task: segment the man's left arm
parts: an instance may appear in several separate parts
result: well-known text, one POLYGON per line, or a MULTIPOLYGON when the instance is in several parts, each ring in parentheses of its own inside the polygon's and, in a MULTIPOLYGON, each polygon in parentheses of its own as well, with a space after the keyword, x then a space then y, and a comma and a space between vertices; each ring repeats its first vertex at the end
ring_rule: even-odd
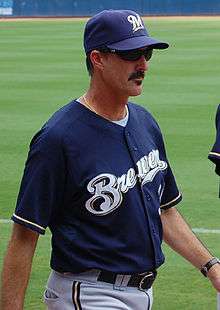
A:
MULTIPOLYGON (((204 265, 214 257, 211 254, 208 250, 195 235, 175 207, 170 208, 162 211, 161 218, 162 223, 163 227, 163 239, 172 249, 178 253, 187 260, 193 265, 200 270, 203 265, 204 265)), ((214 264, 210 269, 207 274, 207 275, 215 289, 220 292, 220 264, 214 264)))

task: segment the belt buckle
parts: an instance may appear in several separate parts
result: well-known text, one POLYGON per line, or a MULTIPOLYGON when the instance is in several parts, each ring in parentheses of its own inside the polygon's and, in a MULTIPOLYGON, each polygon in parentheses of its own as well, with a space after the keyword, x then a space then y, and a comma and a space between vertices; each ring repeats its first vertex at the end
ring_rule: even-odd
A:
POLYGON ((148 272, 150 273, 145 274, 141 280, 140 280, 138 289, 141 291, 143 291, 150 288, 153 282, 155 277, 154 276, 153 272, 148 272), (150 285, 149 287, 149 282, 147 286, 146 283, 148 279, 149 281, 151 278, 150 285), (144 283, 146 286, 144 287, 143 288, 144 283))

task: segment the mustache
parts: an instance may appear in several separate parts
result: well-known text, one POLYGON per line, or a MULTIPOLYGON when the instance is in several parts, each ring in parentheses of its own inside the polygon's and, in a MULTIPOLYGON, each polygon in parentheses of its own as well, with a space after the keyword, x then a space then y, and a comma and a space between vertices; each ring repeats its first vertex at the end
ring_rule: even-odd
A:
POLYGON ((129 76, 128 81, 135 79, 142 78, 146 77, 145 76, 145 72, 143 70, 139 70, 135 72, 134 72, 129 76))

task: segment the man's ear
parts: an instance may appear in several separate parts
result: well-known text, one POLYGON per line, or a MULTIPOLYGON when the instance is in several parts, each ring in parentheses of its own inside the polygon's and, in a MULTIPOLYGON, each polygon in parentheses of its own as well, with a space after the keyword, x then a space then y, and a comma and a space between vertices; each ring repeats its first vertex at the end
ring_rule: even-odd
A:
POLYGON ((94 69, 96 69, 94 68, 101 69, 102 71, 103 67, 103 60, 105 55, 99 51, 98 50, 94 50, 92 51, 91 51, 90 55, 90 59, 93 65, 94 69))

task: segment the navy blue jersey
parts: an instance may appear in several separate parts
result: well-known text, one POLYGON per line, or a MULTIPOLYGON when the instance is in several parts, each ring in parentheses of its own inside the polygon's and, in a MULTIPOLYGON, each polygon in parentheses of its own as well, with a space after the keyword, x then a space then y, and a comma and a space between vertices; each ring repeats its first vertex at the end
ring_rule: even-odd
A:
POLYGON ((215 170, 218 175, 220 175, 220 106, 219 104, 216 114, 216 139, 211 151, 209 153, 208 158, 216 165, 216 169, 215 170))
POLYGON ((15 222, 19 223, 43 235, 48 226, 52 233, 52 245, 51 266, 55 271, 77 273, 93 268, 102 269, 119 273, 136 273, 154 269, 160 266, 164 261, 164 256, 161 250, 162 228, 160 217, 161 208, 170 208, 182 200, 166 156, 163 140, 159 127, 150 114, 143 108, 131 103, 128 104, 129 116, 126 128, 105 119, 89 110, 79 102, 73 101, 55 113, 52 117, 34 137, 31 143, 22 181, 15 212, 12 218, 15 222))

